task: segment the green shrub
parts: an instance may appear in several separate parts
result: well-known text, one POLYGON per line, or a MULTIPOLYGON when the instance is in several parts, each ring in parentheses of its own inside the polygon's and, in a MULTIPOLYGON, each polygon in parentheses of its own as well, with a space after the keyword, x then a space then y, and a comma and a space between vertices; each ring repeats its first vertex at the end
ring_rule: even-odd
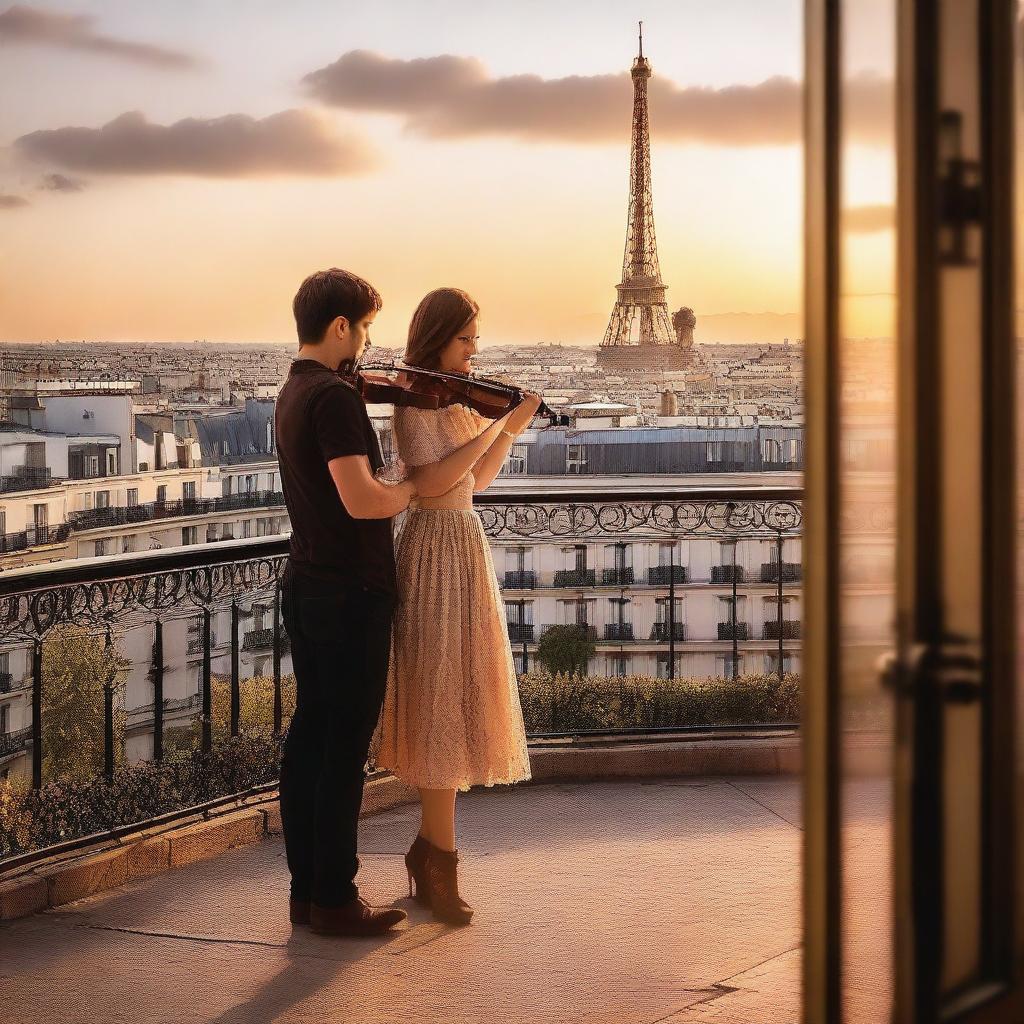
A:
POLYGON ((519 677, 519 690, 527 733, 653 728, 681 728, 720 724, 767 724, 800 721, 800 677, 787 674, 780 683, 777 675, 751 675, 733 679, 657 679, 641 676, 609 678, 530 673, 519 677))

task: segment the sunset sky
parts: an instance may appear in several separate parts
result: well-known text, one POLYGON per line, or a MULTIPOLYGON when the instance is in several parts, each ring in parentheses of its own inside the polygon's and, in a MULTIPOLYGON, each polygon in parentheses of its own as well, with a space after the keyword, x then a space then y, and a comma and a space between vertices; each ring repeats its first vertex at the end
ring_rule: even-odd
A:
MULTIPOLYGON (((535 341, 596 344, 603 334, 620 274, 625 230, 632 93, 628 70, 636 51, 636 19, 645 19, 645 50, 654 70, 650 93, 654 206, 662 270, 671 309, 691 305, 698 315, 697 340, 724 338, 741 322, 752 339, 776 340, 800 331, 802 160, 800 145, 801 0, 669 0, 642 3, 449 0, 378 0, 374 3, 250 0, 108 0, 92 3, 0 4, 0 312, 0 339, 292 341, 291 298, 302 276, 323 266, 343 265, 373 280, 385 298, 372 338, 381 345, 402 345, 411 310, 425 292, 444 283, 464 287, 481 301, 483 344, 535 341)), ((849 43, 851 255, 847 310, 851 332, 875 336, 889 331, 892 169, 885 128, 891 41, 887 2, 864 0, 878 15, 862 17, 849 43)))

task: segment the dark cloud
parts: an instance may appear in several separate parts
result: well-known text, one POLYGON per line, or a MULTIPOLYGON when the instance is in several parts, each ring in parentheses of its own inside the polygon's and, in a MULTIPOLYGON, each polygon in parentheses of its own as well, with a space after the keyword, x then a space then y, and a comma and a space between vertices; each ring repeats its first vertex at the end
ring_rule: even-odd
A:
POLYGON ((15 148, 23 155, 73 171, 118 174, 179 174, 214 177, 289 175, 324 176, 358 174, 371 168, 376 160, 368 143, 360 136, 339 134, 329 123, 307 110, 287 110, 259 120, 238 113, 214 119, 185 119, 168 126, 149 123, 141 112, 127 112, 101 128, 68 127, 34 132, 15 140, 15 148))
POLYGON ((28 200, 20 196, 0 193, 0 209, 12 209, 25 207, 30 205, 28 200))
POLYGON ((85 182, 80 179, 73 178, 57 173, 43 175, 37 186, 40 190, 72 193, 82 191, 85 187, 85 182))
POLYGON ((203 62, 189 54, 149 44, 120 39, 95 32, 92 27, 95 19, 88 15, 74 15, 39 10, 20 5, 15 5, 0 14, 0 41, 12 43, 49 45, 62 48, 91 52, 162 68, 183 70, 198 67, 203 62))
MULTIPOLYGON (((574 143, 620 142, 629 135, 633 92, 629 73, 545 79, 533 74, 493 78, 478 60, 449 55, 411 60, 393 59, 358 49, 305 76, 302 82, 313 97, 332 106, 402 115, 411 130, 430 137, 509 136, 526 141, 552 140, 574 143)), ((791 78, 775 77, 755 85, 738 85, 721 88, 679 87, 655 74, 648 85, 652 131, 657 139, 734 146, 779 145, 802 141, 802 86, 791 78)), ((891 132, 892 83, 873 77, 862 77, 846 83, 851 137, 874 144, 886 140, 891 132)))
POLYGON ((894 208, 890 205, 863 205, 865 206, 850 207, 842 212, 842 225, 845 230, 857 233, 874 233, 884 231, 894 227, 894 208))

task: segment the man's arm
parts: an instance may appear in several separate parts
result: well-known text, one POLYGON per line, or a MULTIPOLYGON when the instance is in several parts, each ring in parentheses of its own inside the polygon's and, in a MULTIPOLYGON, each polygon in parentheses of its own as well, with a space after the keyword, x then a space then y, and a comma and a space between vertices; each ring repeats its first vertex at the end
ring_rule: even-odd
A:
POLYGON ((383 484, 373 476, 367 455, 339 456, 329 461, 328 467, 340 498, 347 512, 355 519, 380 519, 395 516, 406 508, 417 490, 413 481, 404 481, 395 485, 383 484))

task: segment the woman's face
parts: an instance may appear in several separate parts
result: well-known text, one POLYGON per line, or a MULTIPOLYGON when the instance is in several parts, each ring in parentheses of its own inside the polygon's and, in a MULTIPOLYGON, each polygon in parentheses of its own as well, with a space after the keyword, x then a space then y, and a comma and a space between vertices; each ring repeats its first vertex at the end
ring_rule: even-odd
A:
POLYGON ((477 353, 477 343, 479 339, 477 319, 475 317, 440 351, 438 369, 445 372, 469 373, 472 369, 471 359, 477 353))

